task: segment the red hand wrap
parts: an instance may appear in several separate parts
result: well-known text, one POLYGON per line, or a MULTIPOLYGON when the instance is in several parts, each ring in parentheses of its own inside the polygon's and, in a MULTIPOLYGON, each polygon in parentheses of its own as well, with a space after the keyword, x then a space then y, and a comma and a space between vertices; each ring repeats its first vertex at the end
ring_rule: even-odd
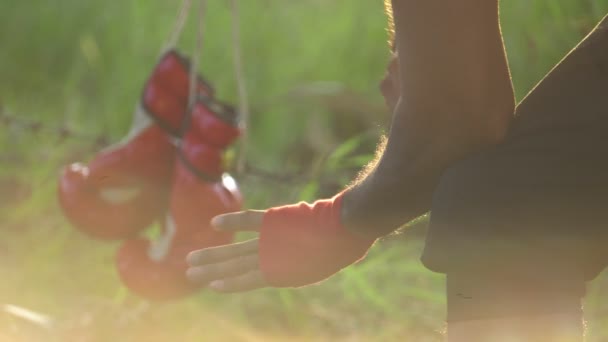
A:
POLYGON ((343 192, 328 200, 319 200, 312 204, 302 203, 269 209, 264 216, 260 233, 259 250, 261 270, 269 284, 275 287, 297 287, 312 284, 323 280, 336 273, 345 267, 363 258, 376 239, 356 236, 344 228, 340 222, 340 209, 342 204, 343 192))

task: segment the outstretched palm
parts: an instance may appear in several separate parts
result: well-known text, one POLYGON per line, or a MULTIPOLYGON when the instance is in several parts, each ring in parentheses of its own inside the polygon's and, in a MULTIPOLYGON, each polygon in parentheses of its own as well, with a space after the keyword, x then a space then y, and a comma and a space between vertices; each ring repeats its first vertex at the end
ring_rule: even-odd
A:
MULTIPOLYGON (((210 288, 218 292, 227 293, 247 291, 269 286, 268 285, 260 269, 258 251, 259 241, 257 238, 243 242, 224 246, 209 248, 191 252, 186 259, 189 265, 187 276, 191 281, 201 283, 208 283, 210 288)), ((259 231, 265 212, 251 210, 217 216, 212 220, 212 224, 216 229, 229 232, 246 231, 259 231)))

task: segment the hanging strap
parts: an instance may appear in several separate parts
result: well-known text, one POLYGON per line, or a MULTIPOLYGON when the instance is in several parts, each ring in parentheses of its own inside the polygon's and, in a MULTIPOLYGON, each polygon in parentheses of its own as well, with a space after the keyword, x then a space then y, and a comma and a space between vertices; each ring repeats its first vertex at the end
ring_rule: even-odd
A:
POLYGON ((247 149, 249 139, 248 130, 248 126, 250 118, 250 113, 247 89, 245 79, 242 55, 240 32, 240 16, 238 0, 231 0, 232 28, 232 39, 233 61, 234 73, 238 90, 238 110, 240 117, 240 126, 242 132, 239 147, 237 154, 237 161, 236 170, 239 175, 245 173, 247 149))
MULTIPOLYGON (((199 6, 196 21, 196 34, 195 43, 190 64, 190 70, 188 102, 187 113, 182 123, 180 131, 183 134, 190 128, 192 113, 197 100, 197 72, 200 58, 202 53, 204 33, 204 18, 206 11, 206 0, 199 0, 199 6)), ((182 142, 179 140, 176 145, 180 147, 182 142)))
MULTIPOLYGON (((191 112, 194 107, 196 100, 196 94, 197 72, 203 46, 204 26, 204 18, 206 10, 206 0, 200 0, 198 13, 196 23, 197 23, 196 30, 196 36, 194 50, 192 56, 190 74, 189 94, 188 103, 188 109, 189 117, 191 112)), ((190 120, 189 119, 185 121, 189 124, 190 120)))
POLYGON ((176 20, 169 37, 166 42, 162 51, 161 50, 161 55, 168 51, 172 49, 176 46, 183 31, 192 5, 192 0, 182 0, 176 20))

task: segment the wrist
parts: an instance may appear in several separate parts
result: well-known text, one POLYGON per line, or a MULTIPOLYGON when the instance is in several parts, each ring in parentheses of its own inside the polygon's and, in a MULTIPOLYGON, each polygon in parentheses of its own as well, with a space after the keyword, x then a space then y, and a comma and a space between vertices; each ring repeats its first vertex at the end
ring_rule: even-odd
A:
POLYGON ((361 205, 362 203, 360 199, 364 196, 362 188, 363 183, 342 192, 341 204, 339 207, 340 221, 343 228, 351 234, 363 238, 377 238, 383 235, 376 229, 371 229, 369 224, 366 223, 366 220, 362 220, 363 217, 368 217, 369 213, 361 205))

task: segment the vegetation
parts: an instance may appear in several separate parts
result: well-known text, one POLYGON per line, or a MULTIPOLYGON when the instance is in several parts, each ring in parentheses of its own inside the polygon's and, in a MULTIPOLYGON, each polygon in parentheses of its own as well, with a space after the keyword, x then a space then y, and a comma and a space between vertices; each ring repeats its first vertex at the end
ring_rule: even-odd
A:
MULTIPOLYGON (((263 290, 225 297, 207 292, 173 303, 150 303, 133 296, 119 282, 112 262, 118 244, 94 241, 79 234, 67 224, 57 207, 55 189, 59 167, 67 162, 90 158, 95 150, 93 138, 103 134, 115 142, 128 130, 131 114, 144 82, 173 24, 179 1, 75 1, 71 0, 37 1, 0 1, 0 104, 3 112, 33 123, 29 128, 5 120, 0 127, 0 304, 16 305, 49 315, 53 322, 47 325, 24 319, 0 310, 0 341, 12 341, 236 341, 309 340, 440 341, 445 307, 442 277, 424 269, 418 259, 424 236, 424 222, 375 246, 367 260, 318 286, 297 290, 263 290), (85 134, 89 139, 66 138, 57 133, 67 129, 85 134)), ((373 153, 375 143, 389 119, 376 88, 388 55, 382 1, 289 1, 241 1, 241 22, 247 84, 252 107, 247 161, 258 168, 291 177, 285 182, 253 173, 238 175, 249 206, 259 208, 332 194, 355 174, 373 153)), ((503 29, 518 99, 522 97, 608 10, 608 0, 508 0, 502 4, 503 29)), ((225 1, 209 1, 201 69, 223 99, 236 103, 236 87, 231 59, 230 12, 225 1)), ((608 307, 598 298, 608 287, 608 279, 604 275, 591 284, 587 307, 591 341, 608 340, 608 307)), ((192 50, 194 33, 190 24, 179 45, 186 54, 192 50)))

